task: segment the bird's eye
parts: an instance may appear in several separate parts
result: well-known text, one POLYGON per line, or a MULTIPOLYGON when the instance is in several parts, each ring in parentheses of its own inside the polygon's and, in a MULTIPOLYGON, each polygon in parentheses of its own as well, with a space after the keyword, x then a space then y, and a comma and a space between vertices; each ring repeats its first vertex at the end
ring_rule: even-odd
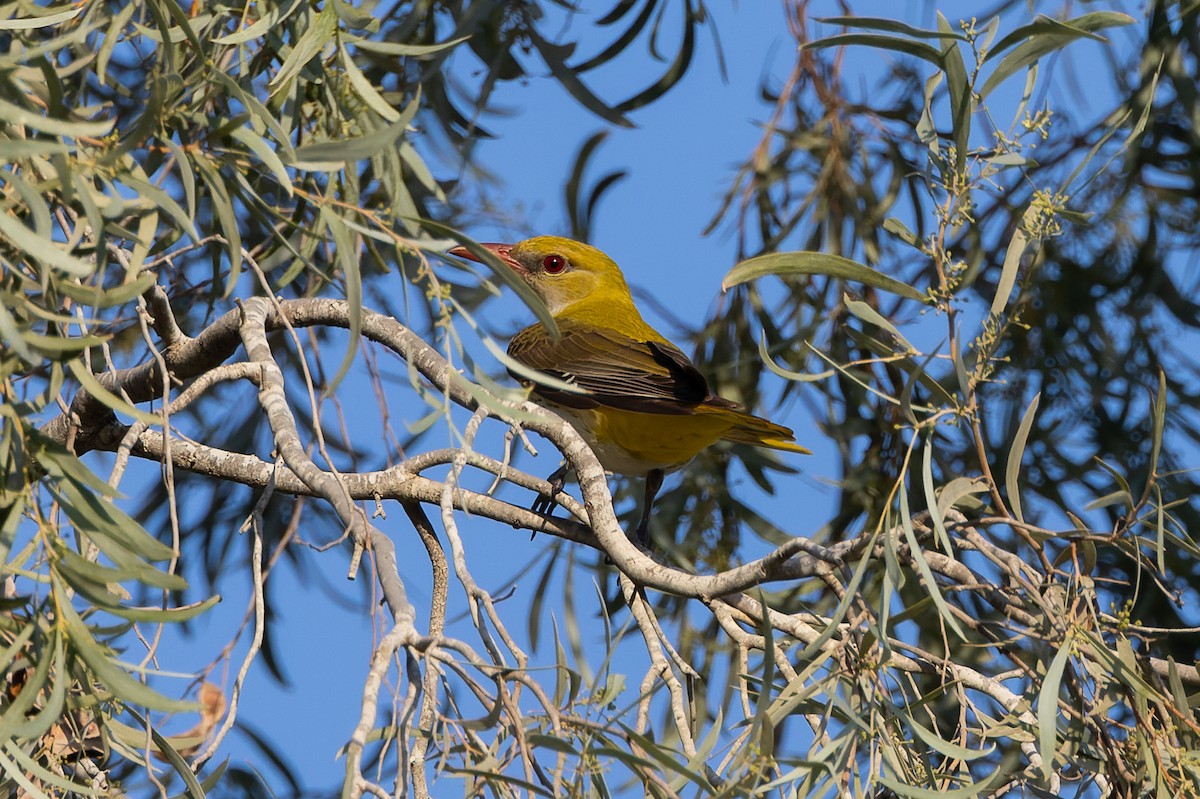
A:
POLYGON ((564 271, 567 266, 567 261, 562 255, 553 254, 545 257, 542 262, 542 266, 545 272, 551 274, 558 274, 564 271))

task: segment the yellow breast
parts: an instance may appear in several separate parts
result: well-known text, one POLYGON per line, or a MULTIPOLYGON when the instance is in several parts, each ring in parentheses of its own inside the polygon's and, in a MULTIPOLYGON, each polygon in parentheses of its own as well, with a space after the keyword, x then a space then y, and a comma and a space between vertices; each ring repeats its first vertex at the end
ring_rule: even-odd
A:
POLYGON ((731 425, 728 419, 716 414, 674 415, 645 413, 609 408, 582 410, 554 407, 555 411, 568 420, 587 441, 606 470, 618 474, 641 476, 654 469, 673 471, 683 466, 700 452, 720 439, 730 430, 731 425))

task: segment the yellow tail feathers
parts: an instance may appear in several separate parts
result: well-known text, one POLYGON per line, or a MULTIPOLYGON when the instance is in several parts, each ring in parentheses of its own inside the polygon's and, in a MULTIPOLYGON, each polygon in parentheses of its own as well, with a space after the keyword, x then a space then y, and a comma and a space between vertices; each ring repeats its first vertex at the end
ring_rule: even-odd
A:
POLYGON ((730 417, 734 424, 720 437, 726 441, 764 447, 803 454, 811 454, 810 450, 796 443, 793 431, 788 428, 744 411, 738 408, 702 405, 696 410, 730 417))

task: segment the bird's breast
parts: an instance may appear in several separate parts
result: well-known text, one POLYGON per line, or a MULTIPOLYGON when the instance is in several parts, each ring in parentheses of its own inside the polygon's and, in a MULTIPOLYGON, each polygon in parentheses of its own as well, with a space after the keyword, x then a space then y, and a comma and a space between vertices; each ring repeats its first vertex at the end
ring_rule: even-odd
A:
POLYGON ((591 409, 574 409, 542 401, 544 405, 566 419, 587 442, 606 471, 629 476, 643 476, 651 470, 673 471, 682 467, 704 449, 719 440, 729 429, 729 422, 720 417, 705 414, 687 415, 654 414, 603 407, 591 409))

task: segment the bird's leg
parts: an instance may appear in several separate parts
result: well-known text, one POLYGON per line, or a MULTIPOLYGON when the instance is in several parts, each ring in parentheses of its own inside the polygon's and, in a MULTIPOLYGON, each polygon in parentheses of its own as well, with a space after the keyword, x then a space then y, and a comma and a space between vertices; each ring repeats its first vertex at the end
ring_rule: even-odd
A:
POLYGON ((646 473, 645 482, 645 492, 642 516, 636 531, 636 542, 651 550, 649 532, 649 522, 653 503, 663 483, 665 472, 660 469, 653 469, 646 473))
POLYGON ((531 507, 535 513, 550 514, 557 505, 555 497, 565 487, 565 479, 570 470, 569 465, 565 462, 546 479, 551 485, 549 493, 539 495, 531 507))
POLYGON ((549 515, 557 505, 555 496, 562 491, 565 484, 565 479, 570 470, 569 465, 564 462, 558 469, 547 478, 551 486, 549 493, 539 495, 531 506, 531 510, 535 513, 549 515))

